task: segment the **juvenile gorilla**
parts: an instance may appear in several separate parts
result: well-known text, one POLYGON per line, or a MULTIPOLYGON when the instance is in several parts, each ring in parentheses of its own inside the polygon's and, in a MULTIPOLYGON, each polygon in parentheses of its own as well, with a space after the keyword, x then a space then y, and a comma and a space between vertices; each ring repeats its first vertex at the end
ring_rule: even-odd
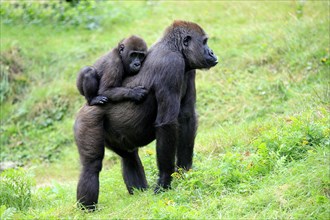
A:
POLYGON ((208 38, 203 29, 195 23, 183 21, 176 21, 167 28, 162 38, 150 48, 148 55, 139 73, 124 80, 123 85, 127 87, 132 87, 140 85, 150 91, 144 102, 138 105, 130 101, 101 106, 83 106, 77 116, 74 127, 74 133, 82 165, 82 169, 77 189, 77 200, 85 207, 93 209, 98 201, 99 189, 99 173, 102 168, 105 146, 121 156, 123 177, 129 193, 133 193, 133 188, 144 189, 148 186, 143 167, 138 154, 138 148, 146 145, 156 139, 157 164, 159 171, 159 178, 155 190, 155 194, 164 189, 169 188, 172 180, 171 174, 175 171, 175 166, 189 170, 192 165, 194 142, 197 126, 195 112, 196 93, 195 88, 195 69, 209 69, 217 64, 217 58, 207 44, 208 38))
POLYGON ((101 105, 109 101, 118 101, 127 100, 140 101, 145 96, 147 91, 142 86, 137 86, 133 88, 121 87, 123 79, 127 76, 130 76, 138 73, 146 56, 147 50, 147 46, 144 40, 134 35, 119 42, 118 47, 114 48, 108 53, 97 60, 93 67, 88 66, 83 68, 80 72, 77 79, 77 87, 81 95, 84 95, 89 105, 101 105))

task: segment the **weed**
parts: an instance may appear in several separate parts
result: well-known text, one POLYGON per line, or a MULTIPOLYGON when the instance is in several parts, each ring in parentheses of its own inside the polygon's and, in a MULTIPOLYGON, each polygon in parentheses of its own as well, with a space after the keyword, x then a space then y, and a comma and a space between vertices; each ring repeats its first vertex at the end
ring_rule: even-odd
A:
POLYGON ((59 25, 69 26, 73 26, 77 27, 82 26, 88 29, 93 30, 99 28, 101 18, 97 12, 95 1, 86 0, 75 4, 62 1, 54 1, 49 3, 45 2, 18 2, 12 3, 6 2, 2 2, 0 12, 1 17, 1 21, 5 24, 19 23, 21 22, 27 24, 40 24, 51 23, 59 25))
POLYGON ((3 103, 8 97, 12 97, 13 99, 17 99, 19 94, 21 94, 24 89, 28 83, 28 78, 23 74, 24 68, 24 61, 19 48, 14 47, 9 50, 1 53, 0 56, 1 73, 0 90, 0 103, 3 103))
MULTIPOLYGON (((1 173, 0 178, 1 183, 0 200, 0 205, 2 206, 14 208, 21 210, 28 208, 31 204, 31 189, 35 184, 34 180, 30 174, 26 172, 22 167, 18 169, 8 169, 1 173)), ((14 211, 14 209, 11 210, 14 211)))
POLYGON ((305 4, 305 0, 299 0, 296 7, 296 15, 298 19, 302 18, 303 16, 304 8, 305 4))

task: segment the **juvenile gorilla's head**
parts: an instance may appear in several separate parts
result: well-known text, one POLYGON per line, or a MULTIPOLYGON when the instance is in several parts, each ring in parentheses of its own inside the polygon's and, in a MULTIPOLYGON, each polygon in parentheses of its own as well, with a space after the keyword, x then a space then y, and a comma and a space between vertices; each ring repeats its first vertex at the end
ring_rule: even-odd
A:
POLYGON ((141 68, 143 62, 146 56, 147 50, 147 45, 145 41, 141 38, 134 35, 131 36, 121 41, 118 46, 118 50, 123 63, 124 69, 126 74, 131 75, 137 74, 141 68))

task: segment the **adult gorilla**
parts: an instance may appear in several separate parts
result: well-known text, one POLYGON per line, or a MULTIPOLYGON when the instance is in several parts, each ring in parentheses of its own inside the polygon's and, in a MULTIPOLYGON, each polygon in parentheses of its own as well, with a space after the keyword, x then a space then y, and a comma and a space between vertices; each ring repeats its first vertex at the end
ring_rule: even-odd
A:
POLYGON ((217 65, 217 58, 207 44, 207 36, 201 27, 194 23, 183 21, 176 21, 166 29, 162 38, 150 48, 146 60, 138 74, 124 80, 123 86, 129 87, 143 86, 150 91, 142 105, 129 101, 117 103, 111 103, 104 106, 83 106, 77 116, 74 128, 75 138, 78 148, 82 165, 82 169, 77 191, 77 200, 85 207, 92 209, 98 201, 99 187, 99 172, 101 171, 105 145, 122 157, 123 178, 129 193, 133 194, 133 188, 143 189, 148 187, 143 167, 138 154, 138 147, 145 146, 156 138, 157 163, 159 171, 159 177, 155 193, 159 192, 163 188, 169 188, 172 179, 171 175, 175 170, 175 160, 177 166, 187 170, 191 168, 195 135, 197 126, 195 112, 196 95, 195 90, 195 69, 207 69, 217 65))

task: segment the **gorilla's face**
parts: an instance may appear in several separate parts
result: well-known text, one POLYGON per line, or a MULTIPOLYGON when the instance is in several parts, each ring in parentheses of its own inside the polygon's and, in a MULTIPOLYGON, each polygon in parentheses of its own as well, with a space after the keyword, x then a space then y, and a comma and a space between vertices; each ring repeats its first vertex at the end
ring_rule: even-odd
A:
POLYGON ((147 50, 147 46, 144 40, 141 38, 134 35, 124 40, 119 44, 119 48, 118 48, 121 59, 124 66, 125 73, 128 75, 133 75, 137 73, 138 73, 142 66, 142 64, 146 56, 147 50))
POLYGON ((208 39, 208 38, 205 34, 200 32, 195 31, 193 32, 187 33, 183 38, 182 44, 183 46, 183 53, 185 58, 188 65, 191 69, 208 69, 214 66, 218 63, 218 61, 217 57, 209 47, 207 43, 208 39))
POLYGON ((140 69, 145 58, 146 53, 139 51, 132 51, 129 55, 127 59, 128 59, 129 65, 129 74, 136 74, 140 69))

